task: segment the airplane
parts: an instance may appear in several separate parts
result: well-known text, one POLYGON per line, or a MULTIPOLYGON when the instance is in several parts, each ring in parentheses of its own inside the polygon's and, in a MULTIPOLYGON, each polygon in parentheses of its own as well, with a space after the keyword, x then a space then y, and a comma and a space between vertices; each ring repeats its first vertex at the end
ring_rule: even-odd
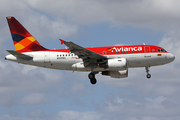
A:
POLYGON ((51 50, 44 47, 18 22, 15 17, 7 17, 7 20, 14 44, 16 50, 6 50, 11 54, 6 56, 5 55, 5 60, 8 60, 24 64, 47 68, 63 70, 77 71, 81 71, 90 72, 88 76, 90 80, 91 84, 96 84, 97 81, 95 75, 101 72, 102 75, 109 76, 113 78, 124 78, 128 77, 128 68, 145 67, 146 73, 147 78, 151 78, 151 74, 149 74, 149 67, 154 66, 163 65, 174 61, 175 56, 167 51, 161 47, 153 45, 131 45, 117 46, 97 47, 93 47, 85 48, 74 43, 70 41, 67 41, 60 39, 61 45, 64 44, 69 48, 65 49, 55 49, 51 50))

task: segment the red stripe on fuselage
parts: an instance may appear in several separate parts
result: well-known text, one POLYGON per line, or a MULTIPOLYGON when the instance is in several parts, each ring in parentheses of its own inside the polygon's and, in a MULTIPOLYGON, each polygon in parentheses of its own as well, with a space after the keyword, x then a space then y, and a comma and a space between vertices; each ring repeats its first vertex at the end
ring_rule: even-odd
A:
MULTIPOLYGON (((158 46, 150 45, 131 45, 129 46, 116 46, 100 47, 95 47, 85 48, 88 49, 99 54, 105 55, 109 55, 124 54, 131 54, 146 53, 161 53, 156 50, 160 49, 164 49, 158 46)), ((65 52, 69 53, 70 52, 69 49, 56 49, 52 50, 40 50, 42 51, 57 52, 65 52)), ((26 51, 29 52, 34 52, 32 51, 26 51)), ((167 53, 165 50, 164 53, 167 53)))

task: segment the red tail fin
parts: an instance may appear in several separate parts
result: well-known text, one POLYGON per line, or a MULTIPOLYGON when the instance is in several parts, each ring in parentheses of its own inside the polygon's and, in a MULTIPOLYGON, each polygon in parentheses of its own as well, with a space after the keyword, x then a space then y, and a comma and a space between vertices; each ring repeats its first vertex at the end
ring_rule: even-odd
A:
POLYGON ((47 50, 47 49, 40 45, 36 39, 20 24, 14 17, 7 17, 7 19, 10 30, 14 44, 15 48, 17 52, 25 52, 36 51, 47 50))

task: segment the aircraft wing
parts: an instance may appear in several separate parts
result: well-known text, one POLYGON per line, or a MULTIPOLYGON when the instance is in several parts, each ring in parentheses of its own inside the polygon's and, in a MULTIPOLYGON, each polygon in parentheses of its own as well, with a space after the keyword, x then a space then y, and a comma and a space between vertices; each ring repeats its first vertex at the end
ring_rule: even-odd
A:
POLYGON ((18 57, 25 60, 29 60, 33 59, 33 57, 20 53, 13 50, 7 50, 7 52, 8 52, 13 55, 13 56, 18 57))
POLYGON ((70 51, 78 56, 78 57, 83 59, 84 61, 89 60, 91 59, 91 63, 99 63, 96 61, 100 61, 106 59, 106 57, 92 51, 78 45, 72 42, 67 42, 61 39, 60 38, 61 44, 66 44, 64 45, 68 46, 70 51))

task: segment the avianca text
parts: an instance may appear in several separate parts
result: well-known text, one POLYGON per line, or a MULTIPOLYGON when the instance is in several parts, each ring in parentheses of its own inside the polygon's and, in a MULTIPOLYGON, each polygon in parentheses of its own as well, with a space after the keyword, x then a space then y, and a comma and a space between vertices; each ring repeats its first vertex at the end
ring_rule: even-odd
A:
POLYGON ((113 51, 117 52, 121 52, 126 51, 124 52, 129 51, 142 51, 142 47, 121 47, 119 48, 116 47, 112 48, 111 52, 115 52, 113 51))

